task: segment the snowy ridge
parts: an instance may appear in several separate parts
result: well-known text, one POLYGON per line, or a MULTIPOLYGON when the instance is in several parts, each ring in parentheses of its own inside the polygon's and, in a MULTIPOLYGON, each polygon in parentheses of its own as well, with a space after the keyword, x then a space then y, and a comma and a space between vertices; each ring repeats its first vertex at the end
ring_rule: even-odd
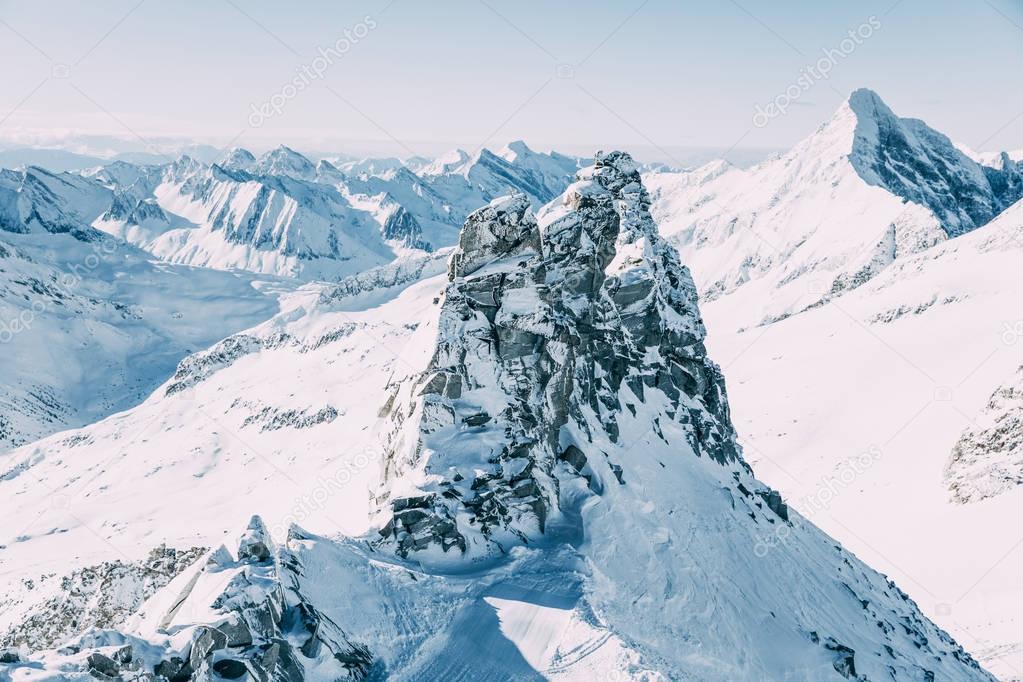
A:
POLYGON ((1001 169, 983 167, 954 147, 948 139, 917 120, 897 118, 875 93, 858 89, 829 121, 783 156, 746 170, 727 167, 720 162, 686 173, 653 173, 646 177, 653 199, 652 213, 692 267, 707 301, 735 292, 734 306, 757 312, 741 321, 744 328, 767 324, 814 307, 863 284, 901 256, 911 255, 985 224, 1020 197, 1019 167, 1013 162, 1001 169))
MULTIPOLYGON (((248 525, 240 540, 210 553, 157 593, 120 629, 84 635, 60 650, 30 654, 13 668, 21 678, 66 679, 149 670, 196 679, 208 674, 301 679, 593 679, 596 674, 627 679, 992 679, 897 588, 789 509, 777 493, 755 480, 738 452, 719 368, 706 356, 694 285, 673 248, 658 236, 636 166, 625 153, 606 153, 536 219, 523 196, 498 199, 469 218, 447 273, 370 303, 345 297, 322 304, 322 286, 298 290, 275 319, 245 334, 256 340, 224 362, 210 355, 182 364, 188 388, 161 391, 135 409, 80 431, 73 458, 61 438, 50 438, 9 456, 21 469, 0 483, 0 492, 27 519, 49 497, 35 482, 80 493, 73 518, 56 510, 39 525, 64 527, 61 541, 27 528, 16 552, 25 567, 100 527, 115 547, 141 538, 221 544, 224 529, 248 525), (362 432, 382 470, 366 462, 319 486, 337 490, 298 514, 280 487, 292 478, 311 485, 338 456, 359 463, 336 445, 362 432), (286 433, 243 426, 258 401, 295 409, 329 400, 337 418, 286 433), (116 440, 155 416, 144 450, 117 454, 116 440), (115 451, 121 476, 80 478, 115 451), (363 501, 360 522, 353 479, 383 493, 363 501), (288 479, 268 476, 276 462, 288 466, 288 479), (116 523, 128 509, 133 522, 116 523)), ((73 562, 90 562, 111 551, 107 544, 87 543, 73 562)))
POLYGON ((1023 361, 1017 300, 1023 293, 1017 271, 1023 252, 1023 202, 1015 203, 984 227, 913 254, 899 256, 874 276, 841 297, 765 327, 732 332, 748 323, 751 311, 769 308, 780 289, 766 288, 744 294, 743 288, 701 306, 709 331, 709 351, 725 365, 736 424, 750 461, 764 479, 780 489, 792 506, 919 597, 925 613, 948 630, 1000 679, 1014 679, 1023 663, 1020 612, 1023 596, 1018 579, 1023 557, 1009 552, 1016 538, 990 532, 1020 513, 1023 495, 1015 451, 1017 371, 1023 361))
POLYGON ((1004 153, 998 167, 981 166, 959 150, 948 138, 916 119, 899 119, 872 91, 860 89, 851 95, 846 105, 857 119, 850 161, 865 181, 883 187, 906 200, 926 206, 939 217, 946 232, 954 237, 982 226, 1011 204, 1023 197, 1023 181, 1019 167, 1004 153))
POLYGON ((37 167, 30 167, 22 171, 0 170, 0 229, 7 232, 24 233, 44 232, 49 233, 69 233, 83 240, 95 239, 98 235, 90 229, 91 222, 106 209, 112 200, 112 193, 98 183, 70 173, 55 174, 37 167))
POLYGON ((224 269, 238 269, 297 278, 335 280, 419 252, 452 244, 467 213, 508 190, 526 192, 538 207, 565 188, 577 164, 573 159, 557 154, 538 154, 519 142, 506 149, 508 159, 484 150, 447 171, 415 173, 404 165, 387 161, 341 164, 341 169, 324 159, 316 163, 284 145, 257 158, 244 149, 232 149, 216 164, 206 165, 185 156, 165 167, 132 167, 121 162, 87 172, 116 193, 97 224, 99 228, 123 238, 168 261, 224 269))

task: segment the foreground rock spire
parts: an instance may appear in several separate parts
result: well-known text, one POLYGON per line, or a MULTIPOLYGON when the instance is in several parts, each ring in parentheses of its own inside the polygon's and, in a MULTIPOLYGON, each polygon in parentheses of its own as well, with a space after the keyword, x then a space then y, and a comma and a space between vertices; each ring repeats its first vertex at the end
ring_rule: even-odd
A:
POLYGON ((543 534, 549 520, 561 515, 560 479, 580 477, 597 493, 608 485, 625 485, 627 465, 599 447, 600 438, 620 445, 619 418, 642 410, 654 431, 674 423, 696 455, 742 470, 720 369, 707 358, 693 280, 673 247, 658 235, 636 164, 626 153, 612 152, 599 155, 560 199, 545 209, 538 224, 524 195, 504 197, 470 215, 451 261, 439 320, 436 351, 425 373, 398 387, 386 410, 391 422, 386 478, 407 484, 410 472, 420 472, 422 482, 414 496, 393 488, 386 502, 392 517, 381 533, 404 556, 433 546, 489 555, 543 534))

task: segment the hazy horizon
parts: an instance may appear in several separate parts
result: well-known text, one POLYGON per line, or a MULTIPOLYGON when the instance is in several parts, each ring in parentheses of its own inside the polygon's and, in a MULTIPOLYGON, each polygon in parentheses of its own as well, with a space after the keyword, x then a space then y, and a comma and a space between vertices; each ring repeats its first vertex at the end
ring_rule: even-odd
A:
POLYGON ((46 147, 104 156, 194 144, 263 150, 284 144, 313 155, 433 156, 457 146, 471 151, 521 138, 536 149, 587 155, 597 148, 624 147, 645 160, 671 163, 721 155, 741 165, 789 147, 829 118, 849 92, 862 86, 876 90, 900 116, 921 118, 956 141, 979 151, 1023 149, 1023 94, 1001 85, 1023 66, 1023 55, 1015 48, 1023 28, 1023 10, 1000 0, 975 4, 892 0, 836 8, 802 1, 783 8, 754 0, 712 6, 643 0, 624 6, 608 3, 551 6, 474 0, 427 8, 400 0, 335 4, 315 2, 296 10, 265 2, 162 5, 130 0, 98 8, 65 3, 55 24, 52 6, 4 5, 0 10, 0 53, 13 65, 0 98, 0 148, 46 147), (955 52, 934 35, 982 35, 986 38, 955 52))

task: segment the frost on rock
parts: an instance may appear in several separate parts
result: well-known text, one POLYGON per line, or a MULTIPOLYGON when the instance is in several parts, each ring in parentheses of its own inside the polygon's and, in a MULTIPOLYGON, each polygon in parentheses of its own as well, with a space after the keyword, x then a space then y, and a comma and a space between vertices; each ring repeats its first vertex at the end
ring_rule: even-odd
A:
POLYGON ((1012 380, 995 391, 976 425, 967 429, 955 446, 945 471, 945 478, 955 502, 962 503, 976 502, 999 495, 1023 484, 1023 367, 1012 380))
POLYGON ((108 628, 119 626, 149 598, 197 560, 206 550, 199 547, 181 551, 162 546, 152 550, 146 559, 136 562, 114 561, 76 570, 66 576, 46 575, 35 581, 26 581, 24 593, 0 596, 0 608, 21 611, 20 623, 0 636, 0 647, 28 647, 32 649, 42 649, 55 646, 91 627, 108 628), (56 591, 56 595, 33 604, 33 596, 38 593, 51 593, 56 591))
MULTIPOLYGON (((345 632, 305 597, 303 560, 286 547, 275 547, 260 517, 253 517, 233 553, 223 545, 147 603, 133 623, 137 633, 95 630, 70 641, 46 660, 61 671, 82 671, 65 679, 158 680, 181 682, 220 679, 248 679, 269 682, 300 682, 304 680, 364 680, 374 661, 367 648, 351 640, 345 632)), ((303 533, 293 526, 287 539, 289 543, 302 542, 303 533)))
POLYGON ((742 468, 719 368, 705 356, 703 325, 697 309, 695 286, 673 247, 660 238, 648 211, 649 202, 634 161, 625 153, 602 154, 537 221, 525 195, 500 198, 469 216, 450 264, 435 353, 426 372, 398 388, 388 408, 391 427, 385 481, 406 480, 410 471, 420 471, 423 483, 411 496, 395 486, 382 493, 390 518, 381 532, 402 556, 430 547, 489 555, 543 534, 549 516, 559 513, 559 476, 585 477, 596 491, 605 483, 600 473, 611 467, 615 486, 624 462, 611 462, 593 443, 597 430, 618 443, 618 415, 648 401, 655 424, 672 422, 681 426, 695 454, 742 468))

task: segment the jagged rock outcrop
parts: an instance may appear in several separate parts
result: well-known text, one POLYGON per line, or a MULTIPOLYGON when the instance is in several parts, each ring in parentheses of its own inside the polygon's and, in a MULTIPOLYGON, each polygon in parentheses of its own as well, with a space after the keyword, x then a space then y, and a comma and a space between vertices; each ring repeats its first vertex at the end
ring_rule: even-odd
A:
POLYGON ((396 241, 405 246, 411 248, 420 249, 428 252, 432 250, 431 245, 423 239, 422 228, 411 212, 392 200, 386 203, 382 209, 386 217, 383 219, 382 232, 384 239, 396 241))
MULTIPOLYGON (((284 547, 277 547, 259 516, 252 518, 233 554, 222 546, 173 585, 179 589, 148 605, 153 619, 140 628, 147 633, 154 625, 157 633, 172 634, 155 653, 151 642, 109 631, 90 632, 66 644, 59 653, 65 657, 64 669, 80 666, 91 676, 100 679, 143 679, 176 682, 244 678, 266 682, 300 682, 313 679, 364 680, 373 665, 373 656, 367 648, 350 640, 347 634, 303 595, 303 567, 301 559, 284 547), (209 614, 204 622, 193 621, 195 613, 209 614)), ((302 541, 301 531, 293 527, 288 541, 302 541)))
MULTIPOLYGON (((788 507, 780 494, 756 480, 740 456, 719 369, 706 356, 694 285, 673 248, 658 237, 635 165, 626 154, 601 154, 560 199, 534 216, 528 198, 516 195, 493 201, 468 219, 446 273, 372 300, 372 309, 348 314, 347 294, 364 292, 361 283, 338 287, 298 316, 294 310, 187 361, 151 407, 183 407, 147 438, 146 449, 157 453, 149 490, 168 490, 177 481, 186 492, 148 507, 149 535, 166 532, 163 516, 187 513, 203 537, 219 539, 226 516, 264 512, 274 531, 253 517, 233 551, 220 547, 151 598, 120 632, 91 632, 57 651, 16 653, 19 677, 116 675, 177 678, 472 680, 539 679, 864 679, 990 681, 990 676, 903 592, 788 507), (189 425, 197 404, 240 425, 239 406, 292 417, 327 399, 340 408, 333 423, 290 433, 246 431, 244 448, 223 441, 219 426, 189 425), (323 468, 365 447, 362 481, 374 482, 379 464, 382 486, 366 510, 345 469, 329 480, 323 468), (288 508, 286 488, 251 457, 261 447, 304 482, 295 487, 301 509, 288 508), (272 376, 287 380, 290 401, 276 412, 276 380, 265 393, 254 386, 272 376), (329 513, 307 517, 315 535, 293 525, 302 511, 327 507, 329 513), (392 340, 398 349, 382 363, 366 352, 392 340), (302 354, 337 342, 306 367, 302 354), (370 333, 376 324, 395 328, 387 337, 370 333), (192 401, 176 394, 201 384, 192 401), (315 383, 302 378, 327 367, 315 383)), ((84 444, 71 454, 53 439, 23 459, 14 484, 0 480, 11 496, 38 493, 25 485, 28 472, 57 484, 103 460, 133 422, 155 411, 129 411, 112 431, 108 422, 75 434, 84 444)), ((127 457, 111 492, 99 490, 80 504, 95 519, 109 500, 133 500, 124 473, 146 454, 127 457)), ((399 284, 407 273, 388 271, 370 280, 399 284)))
POLYGON ((945 469, 945 478, 955 502, 962 503, 976 502, 999 495, 1023 484, 1023 367, 1013 378, 995 391, 976 423, 964 432, 955 446, 945 469))
POLYGON ((57 595, 32 606, 22 614, 19 624, 0 635, 0 647, 27 647, 34 649, 53 647, 91 627, 104 629, 119 626, 149 598, 197 560, 207 550, 199 547, 182 550, 160 546, 151 551, 146 559, 135 562, 119 560, 76 570, 64 576, 48 575, 32 583, 22 594, 10 593, 0 598, 0 608, 21 610, 18 603, 29 599, 37 592, 55 592, 54 582, 60 586, 57 595))
POLYGON ((128 225, 142 225, 149 221, 154 221, 165 224, 169 222, 165 213, 156 201, 137 198, 132 191, 116 191, 109 209, 99 219, 105 221, 122 221, 128 225))
POLYGON ((547 209, 539 225, 524 194, 495 200, 469 217, 449 267, 449 281, 440 315, 438 345, 429 369, 415 382, 400 387, 389 408, 393 429, 386 475, 390 480, 418 468, 437 478, 414 496, 389 495, 391 519, 381 532, 403 555, 432 546, 467 551, 466 535, 481 539, 492 551, 543 533, 547 517, 558 510, 558 468, 564 465, 601 487, 590 461, 603 455, 590 447, 594 419, 617 442, 617 415, 645 401, 649 390, 656 390, 659 401, 654 428, 663 420, 680 424, 695 452, 727 465, 740 462, 719 368, 705 356, 703 325, 697 309, 695 286, 673 247, 660 238, 648 211, 649 202, 634 161, 624 153, 598 154, 596 165, 567 190, 560 203, 547 209), (457 441, 467 434, 488 446, 468 462, 457 441))

